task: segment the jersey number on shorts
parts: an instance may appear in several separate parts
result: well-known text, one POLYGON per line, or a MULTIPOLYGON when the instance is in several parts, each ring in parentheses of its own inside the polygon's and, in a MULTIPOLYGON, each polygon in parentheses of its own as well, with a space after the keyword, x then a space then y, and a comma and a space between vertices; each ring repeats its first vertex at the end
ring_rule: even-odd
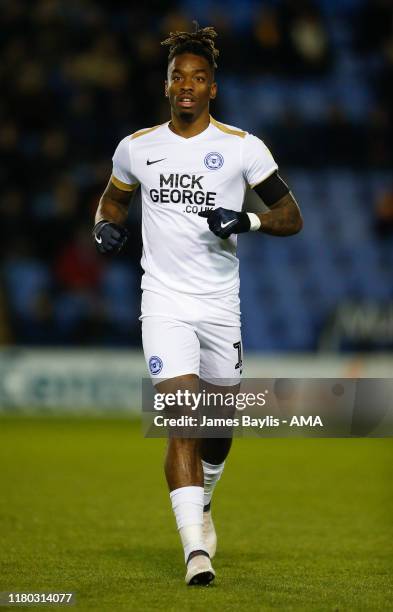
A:
POLYGON ((238 369, 242 367, 242 352, 241 341, 239 341, 233 344, 234 349, 236 349, 238 354, 238 356, 237 354, 238 360, 235 366, 235 369, 238 369))

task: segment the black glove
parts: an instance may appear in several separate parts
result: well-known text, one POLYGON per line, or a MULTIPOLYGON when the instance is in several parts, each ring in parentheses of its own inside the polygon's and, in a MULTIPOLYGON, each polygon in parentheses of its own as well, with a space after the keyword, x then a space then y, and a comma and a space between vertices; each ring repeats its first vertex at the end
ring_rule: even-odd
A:
POLYGON ((198 213, 199 216, 208 219, 208 225, 210 230, 216 235, 221 238, 226 239, 233 233, 237 234, 249 231, 251 226, 250 220, 246 212, 238 212, 220 207, 214 210, 202 211, 198 213))
POLYGON ((115 254, 121 250, 126 242, 129 234, 127 229, 115 223, 109 222, 105 220, 102 220, 95 225, 93 229, 93 234, 97 250, 101 253, 106 254, 110 253, 115 254))

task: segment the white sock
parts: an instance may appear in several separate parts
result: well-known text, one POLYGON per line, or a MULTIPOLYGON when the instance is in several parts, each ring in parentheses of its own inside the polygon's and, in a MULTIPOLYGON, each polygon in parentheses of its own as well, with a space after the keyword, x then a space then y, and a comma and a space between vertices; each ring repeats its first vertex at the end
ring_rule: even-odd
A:
POLYGON ((204 475, 204 506, 208 505, 211 501, 212 495, 215 487, 222 474, 225 465, 225 461, 220 464, 211 464, 202 460, 202 463, 204 475))
POLYGON ((197 550, 202 550, 206 551, 206 547, 203 541, 202 527, 203 523, 203 510, 204 488, 196 486, 189 486, 176 489, 170 493, 171 501, 183 547, 186 562, 191 552, 197 550))

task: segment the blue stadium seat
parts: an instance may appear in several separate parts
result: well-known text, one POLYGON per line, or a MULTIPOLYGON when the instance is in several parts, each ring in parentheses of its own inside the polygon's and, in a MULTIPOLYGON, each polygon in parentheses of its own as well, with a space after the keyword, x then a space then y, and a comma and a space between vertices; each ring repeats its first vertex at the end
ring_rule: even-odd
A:
POLYGON ((139 282, 139 277, 130 265, 122 262, 113 262, 105 271, 101 283, 101 290, 104 301, 105 307, 109 317, 117 327, 133 325, 137 325, 137 319, 136 314, 139 310, 140 295, 139 282))
POLYGON ((47 292, 50 288, 50 272, 46 264, 38 260, 30 259, 20 259, 10 260, 4 264, 3 269, 5 281, 10 302, 15 313, 19 316, 26 316, 31 315, 35 307, 36 301, 42 292, 47 292))

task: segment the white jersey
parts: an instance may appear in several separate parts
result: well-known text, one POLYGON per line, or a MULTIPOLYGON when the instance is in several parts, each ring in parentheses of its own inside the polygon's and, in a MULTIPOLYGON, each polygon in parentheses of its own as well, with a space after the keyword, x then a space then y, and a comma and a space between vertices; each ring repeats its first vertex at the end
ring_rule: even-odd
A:
POLYGON ((121 140, 114 154, 112 181, 119 189, 131 191, 141 184, 143 253, 141 263, 144 270, 142 289, 163 293, 168 290, 203 297, 217 297, 238 293, 239 286, 238 260, 236 256, 237 235, 232 235, 226 240, 221 239, 210 231, 206 219, 198 216, 198 211, 213 210, 219 207, 241 211, 247 185, 254 186, 263 181, 276 170, 277 166, 269 150, 260 139, 246 132, 218 122, 211 118, 209 126, 202 132, 192 138, 184 138, 174 133, 169 127, 169 122, 155 127, 139 131, 121 140))

